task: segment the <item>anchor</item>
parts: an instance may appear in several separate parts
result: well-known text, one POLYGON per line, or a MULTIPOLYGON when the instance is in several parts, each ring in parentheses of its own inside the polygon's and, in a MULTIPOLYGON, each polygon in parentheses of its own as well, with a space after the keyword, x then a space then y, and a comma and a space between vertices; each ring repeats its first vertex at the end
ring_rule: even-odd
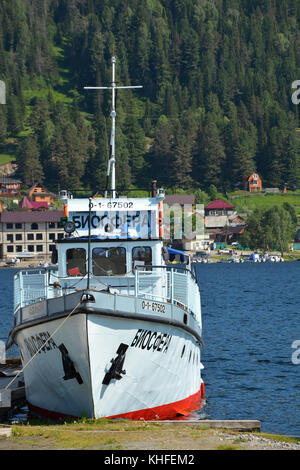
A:
POLYGON ((80 375, 76 370, 73 362, 69 356, 68 350, 66 348, 63 343, 58 347, 62 355, 62 359, 65 376, 62 378, 65 380, 69 380, 75 378, 79 384, 80 384, 84 383, 80 375))
POLYGON ((122 379, 122 376, 126 374, 126 370, 123 370, 123 367, 125 359, 125 355, 128 348, 128 345, 121 343, 118 348, 117 353, 117 357, 113 359, 111 359, 111 366, 109 370, 105 375, 102 384, 107 385, 109 384, 112 379, 114 379, 118 380, 122 379))

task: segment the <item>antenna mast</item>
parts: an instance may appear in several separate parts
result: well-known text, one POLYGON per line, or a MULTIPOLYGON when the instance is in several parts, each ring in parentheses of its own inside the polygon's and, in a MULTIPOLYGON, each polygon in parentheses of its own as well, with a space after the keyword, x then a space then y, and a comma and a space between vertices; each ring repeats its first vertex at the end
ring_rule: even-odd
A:
MULTIPOLYGON (((121 89, 131 89, 144 88, 141 86, 117 86, 115 80, 115 72, 116 58, 114 55, 114 50, 113 48, 111 60, 112 66, 112 79, 111 86, 107 87, 84 87, 85 90, 112 90, 112 107, 110 116, 112 120, 110 145, 111 147, 111 154, 108 162, 107 175, 108 181, 111 175, 111 189, 110 191, 112 199, 116 197, 116 187, 115 166, 116 162, 115 157, 115 134, 116 112, 115 108, 116 104, 116 90, 121 89)), ((107 197, 107 194, 104 195, 107 197)))

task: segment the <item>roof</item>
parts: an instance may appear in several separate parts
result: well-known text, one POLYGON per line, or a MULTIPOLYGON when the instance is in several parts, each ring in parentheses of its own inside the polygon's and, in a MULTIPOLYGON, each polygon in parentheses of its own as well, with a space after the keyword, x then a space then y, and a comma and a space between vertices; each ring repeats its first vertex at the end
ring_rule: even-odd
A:
POLYGON ((180 255, 180 259, 183 263, 184 262, 187 256, 186 253, 180 250, 175 249, 170 247, 168 247, 168 252, 170 256, 170 261, 173 261, 175 259, 175 255, 178 254, 180 255))
POLYGON ((235 209, 235 207, 227 202, 220 199, 214 201, 204 208, 207 209, 235 209))
POLYGON ((0 177, 0 184, 11 184, 18 183, 18 184, 22 183, 22 181, 15 179, 14 179, 4 176, 5 177, 0 177))
POLYGON ((246 228, 247 225, 245 224, 242 225, 234 226, 227 227, 222 229, 219 233, 222 235, 236 234, 240 234, 244 232, 246 228))
POLYGON ((42 190, 35 193, 39 195, 44 195, 55 196, 55 194, 49 191, 48 190, 47 188, 40 184, 35 184, 35 185, 31 187, 28 191, 28 193, 29 195, 32 191, 33 193, 35 189, 40 189, 42 190))
POLYGON ((181 194, 177 195, 176 194, 172 195, 166 195, 165 198, 164 202, 169 205, 179 204, 182 205, 195 204, 195 196, 192 194, 181 194))
POLYGON ((48 209, 48 203, 46 202, 33 202, 29 201, 27 197, 25 195, 20 202, 19 205, 22 208, 34 209, 38 209, 43 208, 48 209))
POLYGON ((39 223, 46 222, 60 222, 60 218, 63 217, 63 211, 56 211, 35 211, 31 212, 21 211, 7 211, 0 213, 0 222, 9 223, 20 223, 29 222, 31 223, 35 222, 39 223))
POLYGON ((251 178, 252 178, 255 174, 257 178, 261 179, 261 178, 257 171, 255 171, 251 173, 248 177, 248 182, 250 179, 251 178))

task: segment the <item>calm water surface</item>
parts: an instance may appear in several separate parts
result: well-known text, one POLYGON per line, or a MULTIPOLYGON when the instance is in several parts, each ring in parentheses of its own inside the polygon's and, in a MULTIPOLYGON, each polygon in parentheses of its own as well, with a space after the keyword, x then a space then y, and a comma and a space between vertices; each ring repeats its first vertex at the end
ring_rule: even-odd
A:
POLYGON ((262 431, 300 436, 300 365, 292 364, 292 343, 296 340, 300 340, 300 262, 293 263, 239 264, 202 264, 197 266, 197 274, 200 282, 203 320, 203 337, 205 344, 202 351, 203 375, 206 386, 206 394, 207 404, 204 411, 210 419, 257 419, 262 421, 262 431))
MULTIPOLYGON (((200 282, 203 322, 203 337, 205 344, 202 350, 202 361, 205 367, 203 371, 207 404, 198 416, 213 419, 257 419, 262 421, 262 431, 300 436, 300 365, 292 364, 292 343, 296 340, 300 340, 300 262, 293 263, 241 264, 197 264, 197 275, 200 282)), ((6 338, 12 326, 13 286, 14 268, 0 269, 0 338, 6 338)), ((9 355, 17 355, 17 350, 10 350, 9 355)))

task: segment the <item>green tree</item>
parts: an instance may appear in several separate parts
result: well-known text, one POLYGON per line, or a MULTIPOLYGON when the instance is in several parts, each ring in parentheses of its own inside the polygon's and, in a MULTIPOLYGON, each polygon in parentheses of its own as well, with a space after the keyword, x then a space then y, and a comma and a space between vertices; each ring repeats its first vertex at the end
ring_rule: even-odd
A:
POLYGON ((194 157, 194 162, 197 173, 196 173, 198 181, 200 181, 204 187, 208 187, 209 185, 213 185, 219 188, 222 184, 222 171, 225 159, 225 151, 220 134, 214 120, 214 116, 209 112, 205 120, 203 128, 199 133, 198 140, 198 144, 196 149, 196 153, 194 157))
POLYGON ((258 210, 257 208, 247 220, 247 229, 241 237, 241 244, 252 249, 261 249, 265 250, 270 249, 275 250, 279 250, 283 256, 284 251, 289 251, 290 244, 293 242, 296 231, 296 222, 289 208, 275 206, 267 210, 258 210))
POLYGON ((36 138, 32 136, 28 136, 30 137, 25 138, 19 149, 17 157, 17 166, 18 164, 17 174, 27 188, 37 183, 42 183, 44 179, 44 175, 43 170, 41 163, 39 159, 39 149, 36 138))
POLYGON ((279 249, 283 257, 284 251, 289 251, 290 244, 293 242, 296 231, 296 226, 293 220, 290 212, 281 207, 274 206, 270 209, 266 211, 264 215, 263 222, 266 232, 266 240, 269 247, 273 249, 279 249))

